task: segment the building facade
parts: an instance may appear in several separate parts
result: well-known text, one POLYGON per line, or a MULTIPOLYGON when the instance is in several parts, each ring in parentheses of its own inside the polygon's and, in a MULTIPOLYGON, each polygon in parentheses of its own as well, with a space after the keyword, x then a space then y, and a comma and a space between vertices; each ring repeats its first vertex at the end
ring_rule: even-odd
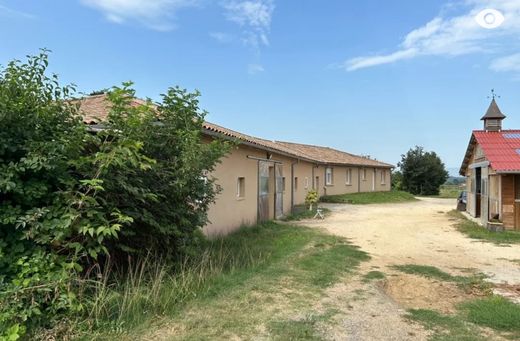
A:
POLYGON ((484 129, 473 131, 460 171, 461 175, 466 177, 467 197, 467 212, 472 216, 480 219, 483 225, 489 227, 495 226, 499 228, 520 230, 520 130, 502 130, 502 122, 506 117, 500 110, 494 98, 487 111, 481 119, 484 123, 484 129))
MULTIPOLYGON (((211 236, 227 234, 243 226, 252 225, 261 221, 281 218, 291 212, 294 206, 304 204, 307 193, 311 190, 316 190, 319 196, 349 193, 381 191, 389 191, 391 187, 391 173, 392 165, 368 158, 325 147, 278 141, 272 141, 251 136, 228 129, 209 122, 204 122, 202 133, 202 139, 209 142, 213 139, 229 139, 238 144, 224 157, 210 176, 214 178, 218 192, 215 203, 209 208, 208 215, 209 222, 203 229, 205 234, 211 236)), ((78 100, 85 123, 96 129, 107 116, 109 103, 105 94, 86 97, 78 100)), ((133 105, 144 104, 141 100, 135 99, 133 105)))

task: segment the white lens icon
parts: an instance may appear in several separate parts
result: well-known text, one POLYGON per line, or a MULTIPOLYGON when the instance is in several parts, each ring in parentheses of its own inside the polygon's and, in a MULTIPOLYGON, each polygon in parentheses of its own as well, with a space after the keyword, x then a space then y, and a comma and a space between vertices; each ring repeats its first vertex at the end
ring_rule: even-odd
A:
POLYGON ((498 27, 506 20, 501 12, 495 9, 484 9, 478 13, 475 17, 475 21, 482 27, 488 29, 493 29, 498 27))

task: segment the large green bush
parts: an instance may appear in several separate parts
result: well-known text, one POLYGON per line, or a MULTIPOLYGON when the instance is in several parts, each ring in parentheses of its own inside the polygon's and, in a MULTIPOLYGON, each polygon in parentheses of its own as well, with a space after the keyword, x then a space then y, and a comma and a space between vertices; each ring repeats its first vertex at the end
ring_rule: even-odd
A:
POLYGON ((55 75, 47 76, 47 54, 44 50, 40 55, 28 58, 27 62, 13 61, 0 71, 0 230, 0 337, 15 338, 36 327, 50 326, 62 316, 85 309, 76 298, 82 277, 101 260, 122 263, 130 253, 136 255, 152 251, 168 257, 178 257, 193 249, 200 237, 199 228, 205 224, 208 205, 214 200, 213 179, 205 177, 227 150, 227 144, 218 141, 203 143, 200 136, 205 113, 198 108, 198 94, 175 88, 170 88, 156 107, 149 102, 136 106, 130 102, 135 95, 128 82, 121 88, 114 88, 107 94, 112 106, 102 131, 93 134, 83 123, 76 101, 70 100, 75 88, 69 86, 61 87, 55 75))

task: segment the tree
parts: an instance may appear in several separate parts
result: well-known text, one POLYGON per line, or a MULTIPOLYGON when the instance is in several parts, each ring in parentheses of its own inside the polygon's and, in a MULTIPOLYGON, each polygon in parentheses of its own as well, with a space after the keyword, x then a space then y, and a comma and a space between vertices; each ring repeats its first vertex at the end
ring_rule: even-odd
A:
POLYGON ((402 181, 401 183, 402 189, 416 195, 435 195, 439 194, 440 186, 445 183, 448 177, 448 173, 443 163, 435 152, 425 152, 423 147, 416 146, 415 148, 409 150, 406 154, 402 156, 401 160, 398 165, 402 174, 402 181))
POLYGON ((394 190, 402 191, 402 178, 403 177, 401 171, 397 170, 393 170, 395 171, 392 171, 391 180, 391 188, 394 190))
POLYGON ((113 261, 125 261, 132 255, 137 257, 150 251, 172 259, 177 259, 194 250, 201 237, 200 229, 207 222, 206 211, 215 197, 214 180, 208 176, 228 149, 228 143, 217 140, 207 143, 201 139, 202 124, 206 113, 198 108, 198 92, 192 93, 177 87, 168 89, 160 103, 152 104, 150 100, 136 107, 130 100, 136 95, 129 82, 108 91, 111 109, 102 131, 94 134, 87 129, 72 97, 74 87, 60 85, 56 75, 47 76, 48 57, 45 49, 38 56, 28 57, 27 62, 13 61, 0 70, 0 231, 0 339, 14 339, 37 327, 50 326, 58 319, 86 308, 77 299, 79 280, 104 257, 113 261))

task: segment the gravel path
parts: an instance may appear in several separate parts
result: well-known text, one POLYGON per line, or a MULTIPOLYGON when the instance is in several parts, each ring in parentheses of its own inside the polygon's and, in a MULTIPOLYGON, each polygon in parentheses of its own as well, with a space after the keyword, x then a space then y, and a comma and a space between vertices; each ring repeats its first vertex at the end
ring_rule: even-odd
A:
POLYGON ((416 202, 393 204, 361 205, 327 204, 322 205, 332 211, 331 215, 324 220, 302 220, 301 225, 327 229, 331 233, 346 237, 372 256, 372 260, 363 264, 358 277, 353 282, 352 278, 331 288, 322 303, 339 306, 346 316, 336 329, 328 333, 332 339, 343 340, 426 340, 429 334, 421 326, 412 323, 404 317, 407 308, 413 307, 443 310, 444 299, 439 299, 439 294, 444 292, 451 297, 456 297, 460 294, 444 282, 432 281, 426 284, 424 278, 400 273, 392 269, 391 265, 413 264, 434 266, 452 274, 467 275, 468 271, 485 273, 491 282, 511 285, 520 284, 520 245, 502 246, 469 239, 453 227, 454 221, 446 213, 454 208, 456 203, 454 199, 422 198, 416 202), (372 270, 383 271, 387 276, 386 282, 363 282, 361 276, 372 270), (383 285, 393 285, 394 292, 401 290, 399 301, 389 295, 388 290, 384 291, 383 285))

